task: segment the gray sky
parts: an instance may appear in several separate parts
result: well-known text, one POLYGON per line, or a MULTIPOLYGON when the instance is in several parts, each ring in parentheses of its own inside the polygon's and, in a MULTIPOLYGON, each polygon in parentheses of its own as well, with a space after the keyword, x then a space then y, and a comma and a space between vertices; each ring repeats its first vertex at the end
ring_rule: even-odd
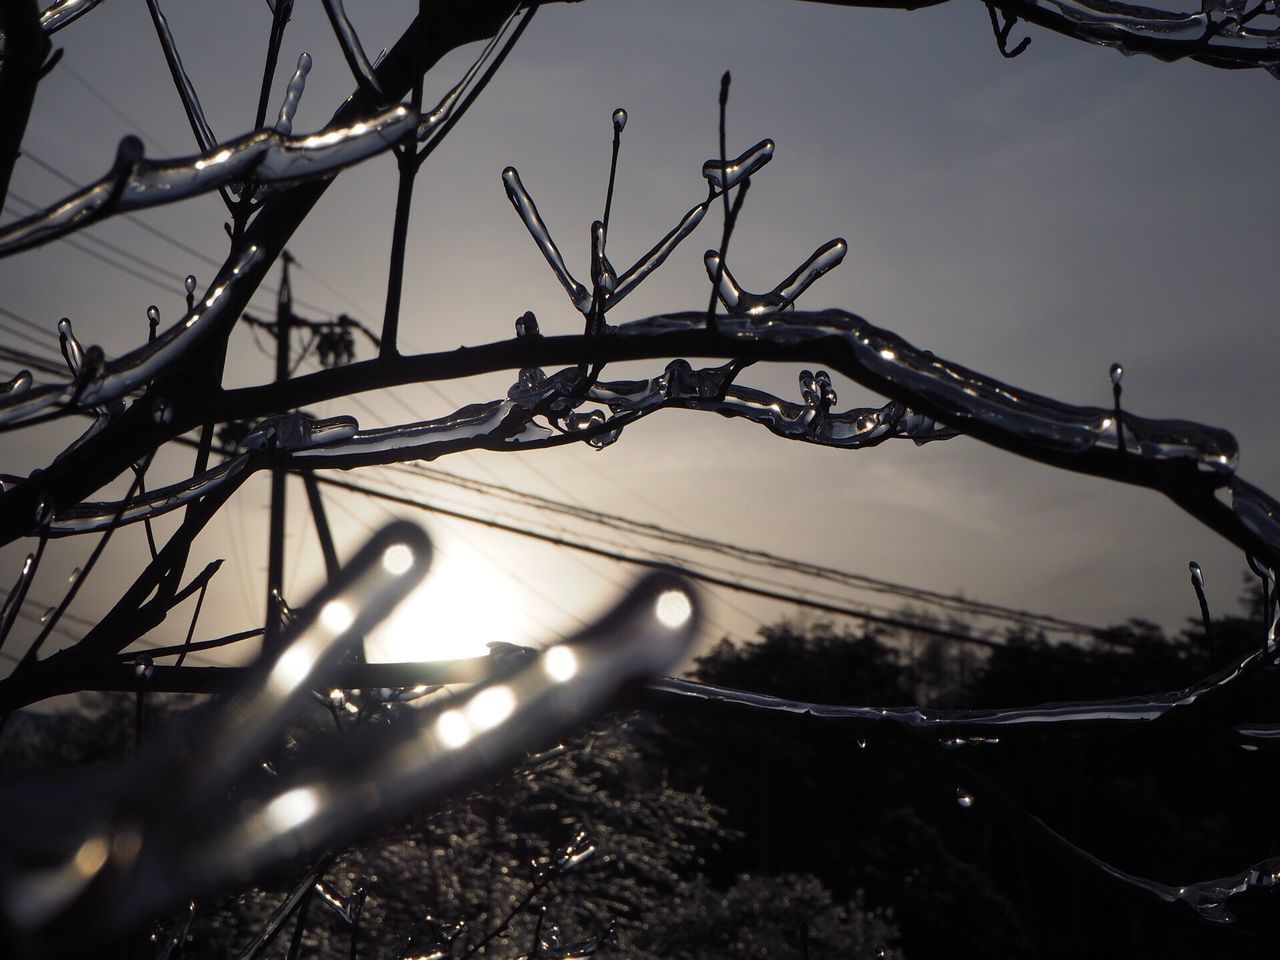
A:
MULTIPOLYGON (((963 0, 913 13, 845 9, 780 0, 592 0, 542 10, 500 73, 418 179, 401 327, 407 348, 437 350, 509 337, 514 317, 532 308, 546 333, 575 332, 581 323, 511 209, 499 181, 503 165, 517 166, 577 275, 586 274, 588 227, 602 207, 614 106, 628 109, 609 244, 615 263, 640 255, 705 193, 699 167, 715 153, 718 76, 730 68, 729 149, 733 154, 767 135, 778 143, 775 161, 755 178, 728 260, 746 288, 769 289, 822 242, 843 235, 851 246, 844 265, 804 295, 802 306, 847 308, 945 357, 1069 403, 1109 404, 1108 365, 1124 363, 1126 409, 1147 416, 1188 418, 1233 430, 1241 445, 1240 472, 1266 490, 1280 490, 1280 460, 1262 394, 1277 341, 1273 296, 1277 83, 1265 74, 1126 57, 1029 27, 1031 48, 1011 63, 996 53, 983 5, 963 0)), ((1044 468, 966 439, 845 452, 786 442, 751 424, 671 410, 629 428, 614 447, 449 457, 438 466, 584 504, 898 581, 1095 623, 1139 615, 1173 626, 1196 612, 1185 563, 1200 561, 1216 608, 1234 607, 1243 558, 1155 494, 1044 468)), ((139 132, 154 157, 195 150, 143 5, 110 0, 54 38, 66 59, 40 87, 26 147, 82 182, 101 175, 123 133, 139 132), (136 123, 125 123, 84 87, 76 75, 136 123)), ((604 560, 574 561, 455 524, 428 523, 455 571, 442 579, 454 596, 487 582, 495 619, 453 627, 471 639, 540 640, 593 610, 628 574, 604 560)), ((289 246, 306 270, 294 283, 299 298, 379 324, 395 191, 394 163, 385 155, 341 175, 289 246)), ((146 336, 145 305, 157 302, 167 324, 181 313, 181 283, 160 291, 58 243, 0 262, 0 304, 50 328, 68 314, 82 340, 118 355, 146 336)), ((263 2, 165 5, 185 61, 219 137, 240 135, 252 122, 270 13, 263 2)), ((240 628, 260 618, 266 520, 266 479, 249 483, 199 547, 234 564, 215 580, 208 630, 240 628)), ((353 86, 318 3, 299 4, 286 36, 271 111, 301 50, 316 58, 293 130, 319 128, 353 86)), ((719 217, 712 217, 611 319, 614 323, 707 303, 701 252, 719 241, 719 217)), ((445 414, 454 405, 499 397, 512 377, 399 390, 404 405, 379 395, 324 405, 371 426, 445 414)), ((144 213, 143 219, 217 259, 226 252, 221 203, 209 197, 144 213)), ((90 231, 172 271, 208 279, 213 269, 119 219, 90 231)), ((137 529, 123 531, 76 611, 92 618, 131 576, 144 540, 137 529)), ((347 4, 371 55, 394 42, 417 2, 347 4)), ((25 432, 0 436, 5 473, 25 473, 47 461, 66 436, 25 432)), ((289 594, 302 600, 320 567, 304 512, 293 512, 289 594)), ((33 596, 55 602, 87 542, 51 549, 33 596)), ((712 634, 777 617, 782 608, 714 597, 712 634)), ((267 380, 271 366, 245 331, 234 339, 229 384, 267 380)), ((349 549, 385 514, 345 496, 330 511, 349 549)), ((67 191, 37 165, 19 160, 12 191, 42 205, 67 191)), ((794 367, 751 370, 743 381, 798 400, 794 367)), ((450 87, 477 52, 466 48, 428 76, 428 99, 450 87)), ((151 485, 182 477, 188 454, 156 464, 151 485)), ((837 377, 841 408, 876 399, 837 377)), ((0 552, 3 568, 15 572, 22 545, 0 552)), ((185 619, 156 633, 162 643, 182 636, 185 619)), ((657 363, 626 368, 628 375, 654 375, 657 363)), ((457 497, 419 484, 423 496, 457 497)))

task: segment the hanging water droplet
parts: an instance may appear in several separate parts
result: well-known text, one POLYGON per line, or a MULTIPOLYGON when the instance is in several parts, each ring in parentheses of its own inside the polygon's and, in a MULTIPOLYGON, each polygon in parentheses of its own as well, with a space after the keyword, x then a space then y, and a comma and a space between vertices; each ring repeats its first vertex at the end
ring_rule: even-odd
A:
POLYGON ((625 109, 621 108, 616 108, 612 115, 612 121, 615 131, 620 133, 624 129, 628 119, 628 115, 625 109))
POLYGON ((173 405, 166 399, 162 397, 156 399, 152 405, 152 417, 155 423, 162 425, 166 425, 172 422, 174 415, 173 405))
POLYGON ((887 955, 887 950, 885 946, 881 944, 877 944, 874 948, 873 953, 873 957, 877 960, 883 960, 887 955))
POLYGON ((1192 582, 1197 589, 1203 589, 1204 583, 1202 571, 1200 565, 1195 561, 1191 561, 1188 565, 1192 582))
POLYGON ((47 623, 57 608, 51 606, 47 608, 41 616, 39 623, 47 623))
POLYGON ((1124 372, 1123 366, 1117 362, 1110 365, 1110 379, 1114 387, 1120 386, 1124 372))
POLYGON ((153 660, 149 657, 144 656, 134 660, 134 675, 139 678, 148 679, 151 677, 154 671, 154 665, 153 660))
POLYGON ((962 788, 957 788, 956 799, 959 806, 967 809, 972 807, 974 803, 974 799, 973 795, 969 793, 962 788))
POLYGON ((194 296, 197 283, 197 280, 194 274, 188 274, 186 277, 184 282, 185 290, 188 296, 194 296))
POLYGON ((81 568, 79 566, 75 566, 71 571, 68 577, 68 582, 74 582, 81 572, 81 568))

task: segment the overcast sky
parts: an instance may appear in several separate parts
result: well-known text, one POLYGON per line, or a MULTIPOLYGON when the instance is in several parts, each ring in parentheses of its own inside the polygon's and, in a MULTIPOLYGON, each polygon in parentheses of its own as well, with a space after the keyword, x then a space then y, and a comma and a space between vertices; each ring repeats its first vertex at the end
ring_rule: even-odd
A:
MULTIPOLYGON (((499 175, 515 164, 579 278, 587 272, 588 228, 602 208, 614 107, 628 109, 610 237, 610 258, 620 265, 649 248, 705 190, 699 167, 715 153, 718 76, 730 68, 729 152, 773 137, 777 157, 754 181, 728 261, 747 289, 768 289, 832 236, 850 241, 845 264, 809 290, 802 306, 847 308, 949 359, 1070 403, 1110 403, 1109 364, 1125 364, 1125 408, 1145 416, 1189 418, 1232 430, 1241 444, 1240 473, 1268 491, 1280 490, 1280 457, 1266 393, 1275 356, 1276 157, 1280 88, 1267 74, 1132 58, 1020 25, 1034 40, 1024 56, 1007 62, 996 51, 983 5, 962 0, 914 13, 846 9, 786 0, 589 0, 542 10, 491 86, 422 172, 415 198, 401 331, 407 349, 438 350, 508 338, 515 317, 532 308, 546 333, 576 332, 581 322, 509 206, 499 175)), ((1102 624, 1136 615, 1174 626, 1196 612, 1185 563, 1202 563, 1214 607, 1234 608, 1243 558, 1158 495, 1029 463, 967 439, 843 452, 784 441, 744 422, 670 410, 629 428, 614 447, 452 457, 437 465, 562 499, 902 582, 1102 624)), ((79 182, 102 175, 124 133, 141 134, 152 157, 194 151, 143 4, 110 0, 54 38, 66 58, 40 86, 25 145, 79 182)), ((596 608, 628 575, 609 561, 572 561, 463 526, 430 521, 457 596, 486 583, 490 620, 450 626, 469 640, 541 641, 596 608)), ((302 265, 294 293, 311 305, 380 322, 395 186, 394 162, 384 155, 340 176, 289 246, 302 265)), ((166 324, 181 314, 181 281, 160 290, 58 243, 0 262, 0 304, 47 327, 70 315, 81 339, 119 355, 146 336, 145 306, 158 303, 166 324)), ((252 122, 270 13, 263 2, 165 5, 184 59, 219 138, 240 135, 252 122)), ((232 561, 215 582, 208 632, 260 623, 268 484, 250 482, 200 544, 201 555, 232 561)), ((293 130, 321 127, 353 85, 318 3, 300 3, 287 31, 271 111, 301 50, 316 58, 293 130)), ((664 268, 610 317, 613 323, 707 303, 701 251, 718 243, 719 219, 711 216, 664 268)), ((457 382, 323 405, 372 426, 446 414, 455 405, 500 397, 512 376, 457 382)), ((221 203, 210 197, 145 213, 142 219, 219 260, 226 252, 221 203)), ((171 271, 208 281, 212 268, 120 219, 90 231, 171 271)), ((141 530, 124 531, 76 611, 93 618, 141 563, 141 530)), ((371 55, 394 42, 417 2, 347 4, 371 55)), ((292 495, 289 594, 302 600, 320 566, 298 488, 292 495)), ((47 462, 65 436, 27 431, 0 436, 4 473, 25 473, 47 462)), ((714 597, 712 631, 745 634, 783 609, 714 597)), ((376 506, 344 496, 330 511, 348 552, 385 516, 376 506)), ((52 549, 33 596, 55 602, 87 543, 52 549)), ((233 341, 229 384, 269 379, 271 366, 244 330, 233 341)), ((33 162, 18 161, 13 194, 44 205, 68 189, 33 162)), ((798 400, 795 367, 755 368, 742 381, 798 400)), ((476 48, 455 53, 428 77, 428 100, 457 81, 476 48)), ((179 479, 191 458, 181 453, 156 464, 149 485, 179 479)), ((837 377, 841 407, 879 401, 837 377)), ((394 479, 433 499, 459 496, 401 475, 394 479)), ((186 622, 163 627, 157 640, 181 639, 186 622)), ((0 552, 11 572, 26 544, 0 552)), ((627 373, 659 373, 660 362, 627 373)))

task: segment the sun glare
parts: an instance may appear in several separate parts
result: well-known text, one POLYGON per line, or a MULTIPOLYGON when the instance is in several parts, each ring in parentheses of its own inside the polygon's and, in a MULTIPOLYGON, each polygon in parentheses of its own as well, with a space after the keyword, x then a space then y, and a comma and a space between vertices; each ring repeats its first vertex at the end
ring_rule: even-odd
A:
POLYGON ((516 604, 509 581, 482 556, 460 544, 449 544, 448 551, 440 550, 426 579, 366 641, 366 654, 370 662, 393 662, 455 659, 488 655, 487 642, 518 642, 516 604))

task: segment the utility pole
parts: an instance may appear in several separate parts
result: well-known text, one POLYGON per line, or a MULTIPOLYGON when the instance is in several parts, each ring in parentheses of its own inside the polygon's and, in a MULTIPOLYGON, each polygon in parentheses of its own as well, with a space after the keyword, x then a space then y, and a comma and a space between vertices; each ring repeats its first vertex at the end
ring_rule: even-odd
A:
MULTIPOLYGON (((273 467, 271 481, 266 612, 264 649, 273 653, 282 627, 282 603, 284 580, 284 546, 286 518, 286 487, 287 471, 273 467)), ((276 345, 276 382, 288 380, 290 369, 290 330, 293 318, 291 286, 289 272, 294 259, 286 249, 281 255, 282 275, 277 302, 275 329, 276 345)))

